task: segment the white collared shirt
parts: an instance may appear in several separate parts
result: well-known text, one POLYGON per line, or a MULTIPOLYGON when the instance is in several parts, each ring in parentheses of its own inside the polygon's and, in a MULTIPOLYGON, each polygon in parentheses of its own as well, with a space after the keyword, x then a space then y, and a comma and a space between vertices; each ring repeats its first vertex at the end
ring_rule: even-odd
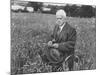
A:
POLYGON ((61 27, 60 25, 60 33, 65 25, 65 22, 61 27))

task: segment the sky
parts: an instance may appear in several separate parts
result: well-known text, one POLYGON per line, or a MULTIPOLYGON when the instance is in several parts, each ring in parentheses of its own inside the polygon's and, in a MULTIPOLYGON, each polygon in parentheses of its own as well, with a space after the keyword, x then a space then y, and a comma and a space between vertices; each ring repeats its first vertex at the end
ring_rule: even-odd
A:
POLYGON ((75 4, 79 4, 92 5, 96 5, 96 0, 11 0, 14 1, 33 1, 44 2, 48 2, 61 3, 68 3, 75 4))
POLYGON ((42 2, 44 2, 44 5, 51 5, 64 6, 67 4, 74 5, 72 4, 77 4, 77 6, 86 5, 92 5, 92 7, 96 7, 95 4, 94 0, 10 0, 13 1, 17 2, 22 1, 23 3, 27 3, 29 1, 42 2))
POLYGON ((35 1, 48 2, 61 3, 67 3, 76 4, 80 4, 91 5, 95 5, 96 3, 96 1, 94 0, 23 0, 26 1, 35 1))

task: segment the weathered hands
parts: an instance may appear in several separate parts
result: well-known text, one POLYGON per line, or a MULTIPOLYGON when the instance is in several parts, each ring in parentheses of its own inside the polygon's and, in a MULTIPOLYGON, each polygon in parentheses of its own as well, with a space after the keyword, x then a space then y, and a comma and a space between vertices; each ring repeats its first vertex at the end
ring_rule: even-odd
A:
POLYGON ((54 48, 58 48, 59 45, 56 43, 52 45, 54 48))
POLYGON ((58 43, 54 43, 53 45, 53 41, 50 41, 46 44, 50 47, 58 48, 59 44, 58 43))
POLYGON ((52 41, 50 41, 46 44, 49 46, 52 46, 52 41))

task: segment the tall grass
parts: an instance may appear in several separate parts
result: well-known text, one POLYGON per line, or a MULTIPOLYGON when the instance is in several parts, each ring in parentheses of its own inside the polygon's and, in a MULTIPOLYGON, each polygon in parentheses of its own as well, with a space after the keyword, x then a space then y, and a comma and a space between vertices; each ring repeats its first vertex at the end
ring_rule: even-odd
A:
MULTIPOLYGON (((55 15, 45 14, 27 13, 12 13, 11 20, 12 20, 11 23, 11 73, 13 74, 30 73, 48 72, 52 72, 52 66, 43 63, 43 62, 39 54, 40 52, 42 56, 45 53, 41 52, 45 49, 43 43, 46 43, 49 39, 49 34, 51 34, 54 27, 55 21, 55 15)), ((78 55, 81 61, 80 62, 79 69, 74 68, 74 70, 88 70, 95 69, 96 67, 96 32, 96 27, 95 18, 79 18, 67 17, 67 20, 70 25, 76 29, 77 33, 77 38, 75 50, 75 54, 78 55)))

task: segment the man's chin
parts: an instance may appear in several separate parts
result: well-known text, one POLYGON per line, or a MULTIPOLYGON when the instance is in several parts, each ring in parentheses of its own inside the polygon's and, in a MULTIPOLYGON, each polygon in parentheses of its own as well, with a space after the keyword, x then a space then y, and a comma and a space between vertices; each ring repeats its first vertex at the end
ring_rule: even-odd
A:
POLYGON ((63 24, 58 24, 60 26, 63 24))
POLYGON ((63 26, 61 25, 63 24, 59 25, 59 26, 63 26))

